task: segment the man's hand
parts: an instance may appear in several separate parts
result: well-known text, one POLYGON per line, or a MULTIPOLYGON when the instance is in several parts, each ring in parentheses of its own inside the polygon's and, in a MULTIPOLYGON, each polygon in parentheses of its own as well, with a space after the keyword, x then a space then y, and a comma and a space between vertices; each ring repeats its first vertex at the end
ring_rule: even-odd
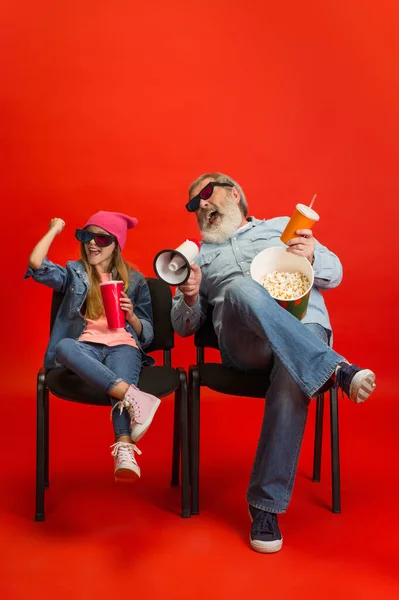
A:
POLYGON ((187 281, 182 285, 177 288, 182 292, 184 296, 184 300, 187 306, 193 306, 197 303, 202 275, 200 267, 195 264, 191 264, 191 270, 190 275, 187 281))
POLYGON ((295 232, 299 237, 293 238, 287 242, 287 251, 292 253, 306 258, 312 263, 314 256, 315 242, 313 236, 312 230, 308 229, 300 229, 295 232))

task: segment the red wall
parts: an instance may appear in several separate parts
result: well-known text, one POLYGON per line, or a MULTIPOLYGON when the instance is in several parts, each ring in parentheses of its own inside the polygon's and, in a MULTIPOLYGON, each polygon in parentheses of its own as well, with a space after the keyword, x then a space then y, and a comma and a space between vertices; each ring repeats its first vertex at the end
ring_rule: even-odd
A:
MULTIPOLYGON (((393 0, 310 0, 285 2, 224 0, 73 1, 15 0, 2 3, 0 62, 2 123, 1 146, 1 179, 3 251, 2 275, 11 285, 0 295, 3 324, 2 363, 6 372, 2 386, 33 394, 35 373, 41 362, 47 339, 50 291, 32 282, 22 281, 28 254, 52 216, 62 217, 68 225, 51 250, 50 257, 61 263, 78 255, 73 232, 91 213, 104 208, 136 215, 141 223, 130 236, 125 255, 149 276, 155 252, 166 246, 175 246, 196 233, 195 217, 185 212, 186 190, 191 180, 208 169, 228 172, 242 184, 250 203, 250 213, 261 218, 290 213, 295 203, 308 201, 315 191, 321 219, 314 234, 341 257, 346 275, 340 288, 326 294, 335 331, 336 347, 356 362, 375 368, 388 393, 394 370, 392 355, 396 350, 397 318, 394 302, 398 294, 396 258, 397 229, 391 229, 398 212, 397 143, 398 135, 398 3, 393 0)), ((195 359, 190 340, 177 340, 176 365, 195 359)))

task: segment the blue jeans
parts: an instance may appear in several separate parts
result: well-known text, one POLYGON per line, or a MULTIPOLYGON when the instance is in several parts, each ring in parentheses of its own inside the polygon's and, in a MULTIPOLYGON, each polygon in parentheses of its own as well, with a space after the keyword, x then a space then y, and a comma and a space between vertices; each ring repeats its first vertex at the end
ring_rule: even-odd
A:
MULTIPOLYGON (((57 362, 74 372, 87 382, 97 387, 104 392, 109 392, 114 386, 123 381, 129 384, 137 385, 142 365, 140 350, 130 345, 109 346, 102 344, 76 341, 70 338, 65 338, 58 343, 55 350, 57 362)), ((119 409, 115 409, 112 414, 115 437, 125 435, 130 436, 130 417, 124 408, 121 414, 119 409)), ((119 400, 110 396, 110 404, 115 405, 119 400)))
POLYGON ((247 494, 247 502, 256 508, 275 513, 282 513, 286 511, 291 497, 308 410, 309 399, 317 393, 333 374, 337 365, 344 359, 328 346, 329 332, 317 324, 303 324, 278 305, 263 287, 249 279, 245 287, 235 281, 227 287, 223 303, 222 322, 219 334, 219 342, 223 364, 240 370, 249 371, 262 369, 271 380, 267 392, 267 402, 258 446, 247 494))

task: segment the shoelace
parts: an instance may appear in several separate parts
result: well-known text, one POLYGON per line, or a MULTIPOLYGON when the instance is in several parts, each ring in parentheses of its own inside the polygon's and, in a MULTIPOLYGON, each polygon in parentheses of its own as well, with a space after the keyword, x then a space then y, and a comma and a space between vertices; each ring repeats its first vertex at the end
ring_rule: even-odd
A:
POLYGON ((110 446, 112 449, 111 455, 114 457, 119 456, 121 460, 130 460, 131 458, 135 459, 134 452, 135 452, 139 455, 143 454, 142 453, 135 444, 132 444, 124 442, 117 442, 110 446))
POLYGON ((115 404, 111 410, 110 416, 110 420, 112 420, 112 415, 115 408, 119 408, 120 415, 124 411, 122 410, 126 409, 129 415, 132 420, 137 420, 140 416, 140 407, 135 398, 130 398, 128 399, 124 398, 115 404))
POLYGON ((263 511, 257 513, 254 519, 253 528, 254 526, 254 534, 270 534, 274 535, 276 533, 274 525, 276 518, 274 514, 263 511))
POLYGON ((339 368, 336 375, 335 387, 341 388, 342 396, 343 398, 345 393, 349 399, 350 395, 350 386, 353 378, 356 373, 359 369, 356 365, 345 364, 339 368))

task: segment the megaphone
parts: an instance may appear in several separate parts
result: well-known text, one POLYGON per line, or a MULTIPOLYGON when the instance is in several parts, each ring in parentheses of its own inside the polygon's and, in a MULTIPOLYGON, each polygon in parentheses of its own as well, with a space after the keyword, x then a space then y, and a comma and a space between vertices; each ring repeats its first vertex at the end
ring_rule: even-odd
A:
POLYGON ((167 249, 158 252, 154 260, 154 269, 157 277, 170 285, 183 285, 188 279, 190 275, 190 266, 199 252, 200 248, 200 243, 194 239, 188 239, 175 250, 167 249))

